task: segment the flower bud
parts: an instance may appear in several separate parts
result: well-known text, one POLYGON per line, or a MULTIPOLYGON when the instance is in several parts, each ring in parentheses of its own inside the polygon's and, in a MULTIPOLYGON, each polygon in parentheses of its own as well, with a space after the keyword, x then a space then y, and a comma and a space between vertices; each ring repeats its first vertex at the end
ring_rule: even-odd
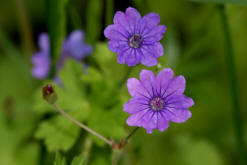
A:
POLYGON ((50 84, 48 84, 44 86, 42 90, 43 96, 44 99, 50 104, 54 104, 57 100, 57 96, 54 90, 54 87, 50 84))

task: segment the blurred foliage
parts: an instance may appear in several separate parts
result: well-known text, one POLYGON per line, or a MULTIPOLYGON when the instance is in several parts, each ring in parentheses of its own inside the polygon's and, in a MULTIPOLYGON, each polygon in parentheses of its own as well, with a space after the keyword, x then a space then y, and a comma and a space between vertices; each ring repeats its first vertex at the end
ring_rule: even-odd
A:
POLYGON ((56 63, 59 58, 59 56, 61 52, 63 40, 64 40, 66 23, 66 12, 67 1, 69 0, 46 0, 46 7, 47 27, 49 35, 50 43, 50 55, 52 60, 51 77, 53 77, 55 73, 54 74, 55 71, 56 63))
MULTIPOLYGON (((55 162, 54 160, 54 165, 66 165, 66 161, 65 157, 63 157, 60 153, 56 153, 55 162)), ((83 162, 83 157, 81 156, 76 156, 76 158, 75 156, 70 164, 71 165, 81 165, 85 164, 83 162)))
POLYGON ((236 4, 247 5, 247 0, 188 0, 190 1, 201 2, 208 3, 212 2, 215 3, 230 4, 236 4))
POLYGON ((102 26, 101 22, 102 16, 102 14, 101 14, 103 10, 102 5, 103 7, 103 1, 101 0, 91 0, 86 2, 88 2, 88 4, 86 10, 87 19, 86 20, 86 28, 85 30, 88 37, 87 38, 88 42, 90 43, 94 43, 98 41, 102 32, 101 33, 102 26))
MULTIPOLYGON (((104 27, 112 21, 113 8, 126 9, 121 6, 124 2, 137 8, 142 15, 151 12, 160 13, 161 23, 167 25, 167 30, 162 41, 166 55, 159 58, 160 66, 165 67, 172 67, 177 75, 183 74, 187 81, 186 95, 193 98, 195 102, 195 106, 191 108, 193 116, 186 123, 180 124, 171 123, 169 129, 162 133, 155 131, 150 136, 142 128, 136 133, 120 156, 119 164, 128 165, 148 165, 152 164, 161 165, 165 164, 180 165, 227 165, 239 163, 239 157, 235 142, 230 95, 224 52, 223 39, 218 10, 215 4, 220 3, 226 4, 239 82, 238 87, 240 94, 240 99, 244 119, 246 119, 247 99, 247 79, 246 75, 247 67, 247 49, 246 45, 247 41, 247 17, 246 0, 192 0, 199 2, 163 0, 106 1, 111 6, 105 6, 105 2, 100 0, 67 0, 41 1, 19 0, 24 6, 33 31, 32 38, 37 38, 38 34, 45 31, 49 32, 51 36, 52 55, 58 56, 61 49, 61 43, 66 33, 79 28, 84 28, 86 35, 86 40, 93 45, 94 51, 88 58, 79 63, 68 59, 59 73, 61 84, 54 84, 58 97, 57 105, 63 109, 72 116, 108 138, 113 138, 116 142, 125 137, 132 129, 125 124, 128 114, 122 111, 123 105, 130 97, 127 91, 126 84, 127 77, 138 77, 140 70, 144 68, 158 72, 157 67, 146 67, 139 65, 130 70, 127 66, 118 64, 116 60, 116 54, 111 52, 107 47, 107 43, 102 37, 104 27)), ((109 165, 112 158, 112 151, 105 143, 83 130, 61 115, 42 99, 41 90, 43 85, 53 80, 38 81, 31 77, 31 67, 23 52, 20 30, 16 23, 21 21, 16 8, 17 0, 11 1, 0 1, 0 145, 0 165, 37 165, 42 163, 58 165, 85 165, 109 165), (87 139, 91 139, 90 145, 87 144, 87 139)), ((245 120, 245 131, 247 125, 245 120)))

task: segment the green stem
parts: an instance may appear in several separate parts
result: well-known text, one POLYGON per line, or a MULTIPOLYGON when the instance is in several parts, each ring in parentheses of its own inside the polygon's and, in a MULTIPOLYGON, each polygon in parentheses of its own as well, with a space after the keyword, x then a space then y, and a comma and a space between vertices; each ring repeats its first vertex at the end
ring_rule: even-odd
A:
POLYGON ((234 61, 234 56, 232 44, 230 35, 229 26, 227 21, 227 17, 225 7, 224 5, 219 5, 219 10, 222 24, 222 28, 224 39, 226 60, 227 64, 227 70, 229 79, 229 83, 231 92, 231 96, 233 108, 233 115, 234 125, 236 137, 236 141, 239 149, 240 159, 242 165, 246 165, 247 164, 246 155, 244 147, 245 147, 244 142, 243 121, 241 112, 241 108, 239 102, 239 96, 237 88, 238 81, 237 83, 236 69, 234 61))
POLYGON ((90 133, 94 135, 105 142, 106 143, 111 146, 112 146, 112 142, 97 132, 88 127, 82 123, 81 123, 77 120, 75 119, 59 107, 55 104, 52 104, 55 109, 61 114, 65 117, 67 118, 80 127, 90 133))
POLYGON ((117 165, 121 152, 120 154, 121 151, 117 150, 113 150, 113 156, 112 161, 112 165, 117 165))
POLYGON ((139 128, 140 127, 137 127, 135 128, 131 131, 129 135, 122 140, 120 142, 118 145, 118 149, 113 149, 113 152, 112 165, 117 165, 117 161, 118 162, 120 158, 124 147, 128 144, 128 140, 134 135, 139 128))
POLYGON ((136 128, 132 130, 130 134, 124 139, 124 141, 123 145, 125 146, 130 138, 131 137, 133 136, 135 132, 140 128, 138 127, 136 127, 136 128))

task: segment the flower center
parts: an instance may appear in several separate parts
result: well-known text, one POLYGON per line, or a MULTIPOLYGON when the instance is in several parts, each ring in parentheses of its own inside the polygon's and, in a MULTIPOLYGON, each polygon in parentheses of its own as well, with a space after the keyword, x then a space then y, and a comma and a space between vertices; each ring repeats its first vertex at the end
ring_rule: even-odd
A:
POLYGON ((134 35, 130 37, 129 41, 129 45, 134 48, 139 48, 141 45, 143 40, 142 36, 138 34, 134 34, 134 35))
POLYGON ((151 100, 150 105, 153 110, 162 110, 164 108, 165 102, 163 98, 157 97, 155 97, 151 100))

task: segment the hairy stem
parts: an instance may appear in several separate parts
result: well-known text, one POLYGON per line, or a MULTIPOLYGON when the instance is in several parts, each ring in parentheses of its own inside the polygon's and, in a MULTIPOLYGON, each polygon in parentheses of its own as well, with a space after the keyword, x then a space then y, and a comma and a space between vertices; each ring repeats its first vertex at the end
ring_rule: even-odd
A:
POLYGON ((118 148, 114 150, 113 151, 112 165, 116 165, 119 160, 120 156, 121 156, 122 150, 128 143, 128 140, 135 134, 139 127, 137 127, 133 129, 128 136, 121 141, 120 142, 118 145, 118 148))
POLYGON ((125 146, 130 138, 131 137, 132 137, 139 128, 140 127, 136 127, 136 128, 132 130, 128 136, 124 139, 123 144, 125 146))
POLYGON ((234 56, 231 39, 229 30, 229 26, 227 21, 227 17, 225 7, 224 5, 218 5, 222 24, 222 29, 224 38, 226 62, 227 62, 227 70, 229 79, 229 83, 231 92, 231 96, 233 108, 232 110, 233 115, 234 125, 236 137, 236 141, 239 149, 240 159, 242 165, 246 165, 247 164, 244 141, 243 122, 241 111, 241 108, 239 102, 239 96, 237 88, 238 81, 237 83, 236 69, 234 61, 234 56))
POLYGON ((72 117, 68 114, 55 104, 52 104, 55 109, 64 116, 80 127, 85 130, 94 135, 105 142, 106 143, 110 145, 111 147, 112 145, 111 141, 106 138, 100 134, 95 131, 91 129, 85 125, 81 123, 77 120, 72 117))
POLYGON ((112 165, 117 165, 120 155, 120 151, 118 150, 113 150, 113 156, 112 161, 112 165))

